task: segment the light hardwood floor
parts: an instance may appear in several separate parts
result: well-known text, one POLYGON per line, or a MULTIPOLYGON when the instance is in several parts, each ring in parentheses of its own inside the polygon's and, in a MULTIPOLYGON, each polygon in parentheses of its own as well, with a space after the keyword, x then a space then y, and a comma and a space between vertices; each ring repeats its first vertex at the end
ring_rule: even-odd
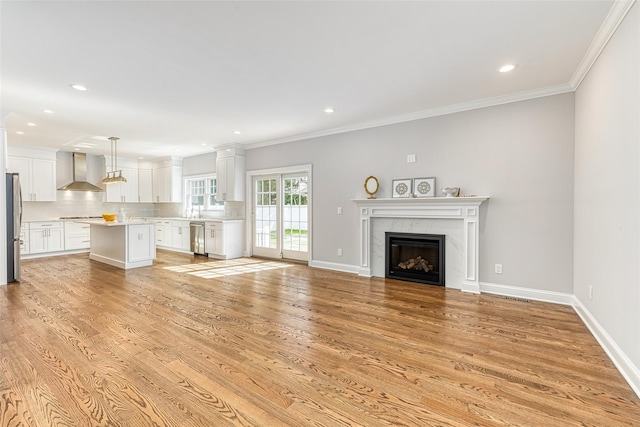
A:
POLYGON ((203 258, 160 251, 154 266, 124 271, 88 260, 87 254, 24 261, 22 283, 0 287, 0 426, 214 426, 237 425, 268 426, 629 426, 640 426, 640 402, 571 307, 485 295, 474 295, 432 286, 352 275, 295 265, 253 263, 245 267, 266 270, 220 277, 216 268, 226 264, 203 258))

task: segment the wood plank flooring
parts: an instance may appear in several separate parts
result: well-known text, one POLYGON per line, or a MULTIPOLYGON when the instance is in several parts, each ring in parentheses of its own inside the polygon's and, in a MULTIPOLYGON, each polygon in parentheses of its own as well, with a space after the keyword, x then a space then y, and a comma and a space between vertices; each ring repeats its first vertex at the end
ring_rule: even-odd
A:
POLYGON ((124 271, 89 260, 86 254, 23 261, 23 282, 0 288, 0 426, 546 426, 640 426, 640 402, 571 307, 517 300, 491 295, 474 295, 432 286, 353 275, 295 265, 271 264, 271 269, 221 277, 216 269, 226 263, 161 250, 154 266, 124 271))

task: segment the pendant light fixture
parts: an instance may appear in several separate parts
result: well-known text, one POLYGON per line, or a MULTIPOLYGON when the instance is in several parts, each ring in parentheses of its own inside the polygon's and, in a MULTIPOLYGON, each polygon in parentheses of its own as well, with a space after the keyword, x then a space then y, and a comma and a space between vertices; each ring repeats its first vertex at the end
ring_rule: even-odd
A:
POLYGON ((122 170, 118 170, 117 163, 117 141, 120 139, 117 137, 109 137, 111 144, 111 164, 112 170, 111 172, 107 171, 107 176, 101 181, 103 184, 107 184, 123 182, 127 182, 126 178, 122 176, 122 170))

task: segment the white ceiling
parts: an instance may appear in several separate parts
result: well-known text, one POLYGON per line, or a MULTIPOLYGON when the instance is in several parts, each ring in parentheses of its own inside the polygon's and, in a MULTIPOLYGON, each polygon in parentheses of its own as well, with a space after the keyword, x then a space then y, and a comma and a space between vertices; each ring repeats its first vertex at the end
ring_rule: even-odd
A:
POLYGON ((255 146, 421 117, 458 106, 483 104, 486 100, 519 94, 565 92, 614 3, 613 1, 565 1, 291 1, 287 2, 149 1, 1 1, 1 112, 5 117, 9 145, 49 147, 71 151, 80 143, 94 144, 80 151, 103 155, 110 150, 104 137, 119 136, 119 154, 149 158, 169 155, 186 156, 212 151, 212 147, 233 142, 255 146), (497 67, 510 62, 519 65, 512 73, 497 73, 497 67), (90 91, 81 93, 68 87, 72 83, 84 84, 90 91), (329 105, 337 110, 331 115, 323 111, 329 105), (52 109, 56 114, 44 114, 42 109, 52 109))

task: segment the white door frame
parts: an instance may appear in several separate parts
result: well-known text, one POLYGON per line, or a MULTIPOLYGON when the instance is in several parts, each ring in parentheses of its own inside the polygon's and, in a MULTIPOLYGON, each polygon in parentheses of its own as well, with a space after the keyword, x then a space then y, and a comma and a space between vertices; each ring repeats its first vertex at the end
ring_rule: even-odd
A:
POLYGON ((253 178, 257 176, 278 174, 279 175, 299 173, 306 173, 308 177, 308 226, 309 230, 308 237, 308 263, 313 259, 312 254, 313 224, 312 219, 313 189, 312 168, 311 164, 295 166, 248 171, 246 172, 245 189, 245 256, 253 256, 253 219, 252 215, 253 193, 253 178))
MULTIPOLYGON (((282 188, 281 175, 277 174, 273 175, 261 175, 253 177, 253 192, 251 200, 252 214, 251 220, 252 222, 252 233, 251 250, 254 255, 262 257, 273 258, 282 258, 282 215, 281 196, 282 188), (275 218, 273 219, 276 225, 275 228, 277 248, 270 248, 271 240, 271 230, 269 231, 268 246, 257 247, 255 239, 257 231, 255 228, 256 222, 256 212, 252 210, 255 209, 257 204, 256 195, 256 183, 259 181, 265 181, 269 182, 273 181, 275 184, 275 188, 272 188, 267 192, 276 194, 276 205, 270 205, 270 208, 275 208, 275 218)), ((259 233, 264 237, 264 230, 259 233)), ((273 221, 269 219, 269 225, 273 221)), ((273 211, 269 209, 270 214, 273 211)))

